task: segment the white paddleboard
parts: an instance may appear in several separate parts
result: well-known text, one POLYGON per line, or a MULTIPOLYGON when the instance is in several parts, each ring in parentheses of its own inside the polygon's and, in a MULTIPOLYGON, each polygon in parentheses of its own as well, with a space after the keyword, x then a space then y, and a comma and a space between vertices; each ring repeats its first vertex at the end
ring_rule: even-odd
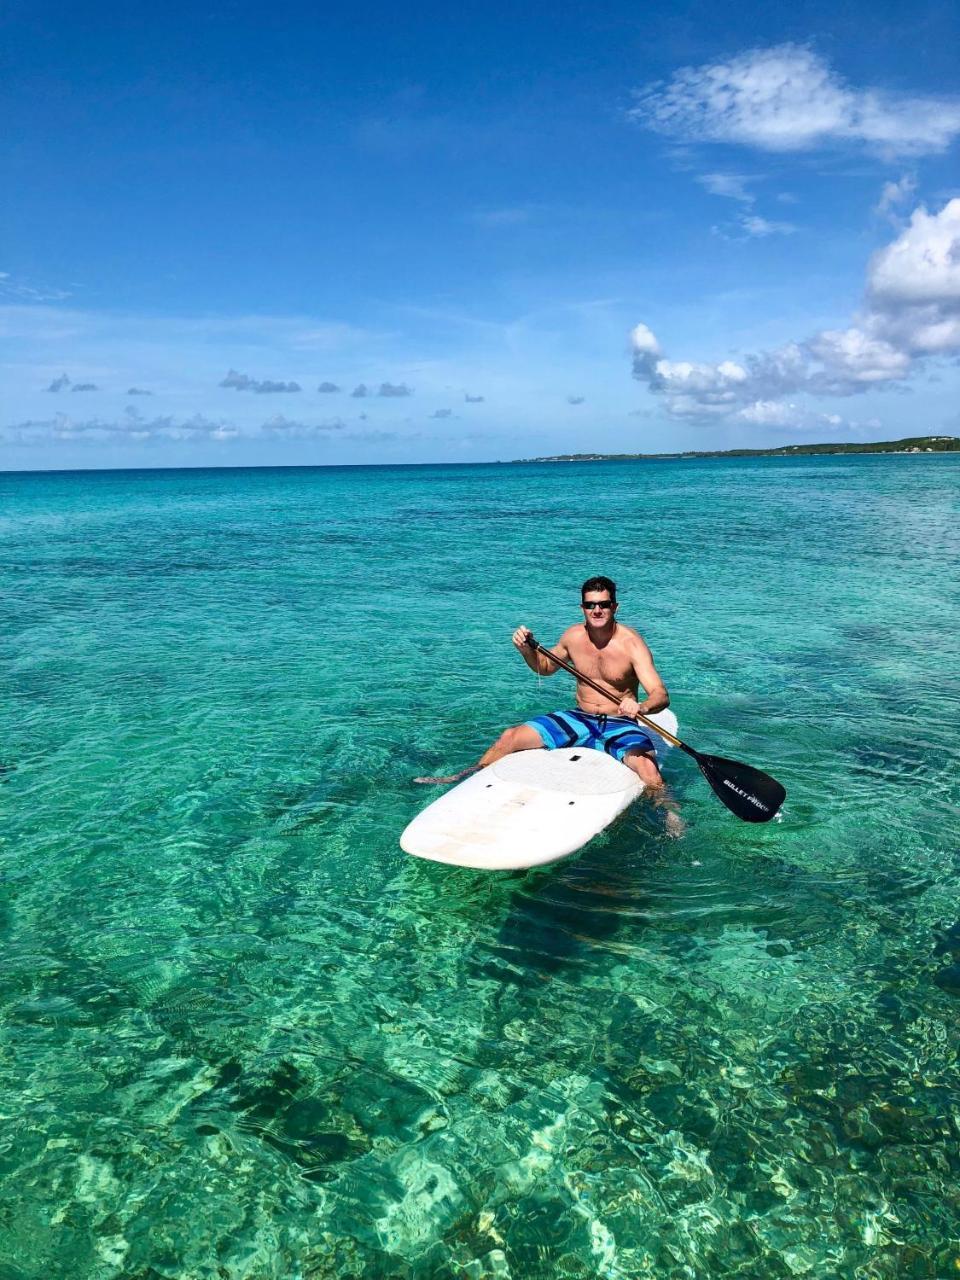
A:
MULTIPOLYGON (((413 856, 457 866, 493 870, 527 869, 572 855, 607 826, 642 793, 643 785, 631 769, 599 750, 575 747, 552 750, 538 749, 514 753, 464 780, 424 809, 406 828, 400 838, 401 849, 413 856)), ((676 735, 677 719, 668 709, 649 718, 676 735)), ((665 740, 657 739, 658 757, 667 747, 665 740)))

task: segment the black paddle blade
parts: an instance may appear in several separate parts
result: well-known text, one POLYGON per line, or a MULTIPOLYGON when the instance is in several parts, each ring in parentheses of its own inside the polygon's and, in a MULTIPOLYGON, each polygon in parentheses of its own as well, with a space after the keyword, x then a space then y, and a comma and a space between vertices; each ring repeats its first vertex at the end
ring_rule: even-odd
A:
POLYGON ((786 796, 785 788, 775 779, 763 772, 746 764, 716 756, 697 753, 695 757, 702 773, 721 802, 732 812, 744 821, 758 823, 769 821, 776 815, 786 796))

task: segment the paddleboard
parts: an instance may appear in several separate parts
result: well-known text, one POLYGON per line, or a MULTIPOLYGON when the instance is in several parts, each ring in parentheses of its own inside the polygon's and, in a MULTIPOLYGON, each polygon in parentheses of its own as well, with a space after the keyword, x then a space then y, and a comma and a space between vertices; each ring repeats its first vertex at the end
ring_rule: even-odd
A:
MULTIPOLYGON (((632 770, 605 753, 589 748, 564 748, 550 751, 538 749, 511 754, 466 779, 424 809, 406 828, 399 839, 402 850, 414 856, 451 865, 490 870, 519 870, 553 862, 577 852, 641 795, 643 785, 632 770)), ((668 709, 649 717, 676 736, 678 720, 668 709)), ((664 740, 657 739, 658 758, 668 747, 664 740)))

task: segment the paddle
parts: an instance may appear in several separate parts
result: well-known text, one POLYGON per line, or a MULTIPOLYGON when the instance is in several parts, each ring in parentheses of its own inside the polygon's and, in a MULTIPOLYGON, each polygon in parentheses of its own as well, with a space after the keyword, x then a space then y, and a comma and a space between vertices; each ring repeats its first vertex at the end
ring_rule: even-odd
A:
MULTIPOLYGON (((771 776, 749 765, 717 756, 700 753, 641 713, 637 713, 636 719, 693 758, 717 797, 733 813, 744 821, 756 823, 769 821, 776 815, 786 796, 785 788, 771 776)), ((529 635, 527 644, 603 696, 619 704, 622 696, 603 687, 554 654, 529 635)))

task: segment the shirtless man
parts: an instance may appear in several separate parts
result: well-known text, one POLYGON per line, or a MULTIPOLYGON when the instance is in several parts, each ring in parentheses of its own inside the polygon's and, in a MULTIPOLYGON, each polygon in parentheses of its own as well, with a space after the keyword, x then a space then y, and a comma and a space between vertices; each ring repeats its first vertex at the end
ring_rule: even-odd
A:
MULTIPOLYGON (((478 767, 485 767, 508 754, 531 749, 576 746, 604 750, 634 771, 650 792, 663 793, 664 783, 656 762, 653 736, 633 720, 637 713, 650 714, 667 708, 670 699, 645 641, 635 630, 616 621, 617 604, 615 583, 605 576, 589 578, 580 589, 584 621, 567 629, 551 652, 621 697, 617 707, 581 681, 577 682, 577 710, 553 712, 507 729, 479 760, 478 767), (641 686, 646 696, 638 701, 641 686)), ((540 675, 553 675, 561 667, 526 643, 532 632, 520 625, 511 639, 531 670, 540 675)), ((683 826, 669 803, 668 822, 676 835, 683 826)))

